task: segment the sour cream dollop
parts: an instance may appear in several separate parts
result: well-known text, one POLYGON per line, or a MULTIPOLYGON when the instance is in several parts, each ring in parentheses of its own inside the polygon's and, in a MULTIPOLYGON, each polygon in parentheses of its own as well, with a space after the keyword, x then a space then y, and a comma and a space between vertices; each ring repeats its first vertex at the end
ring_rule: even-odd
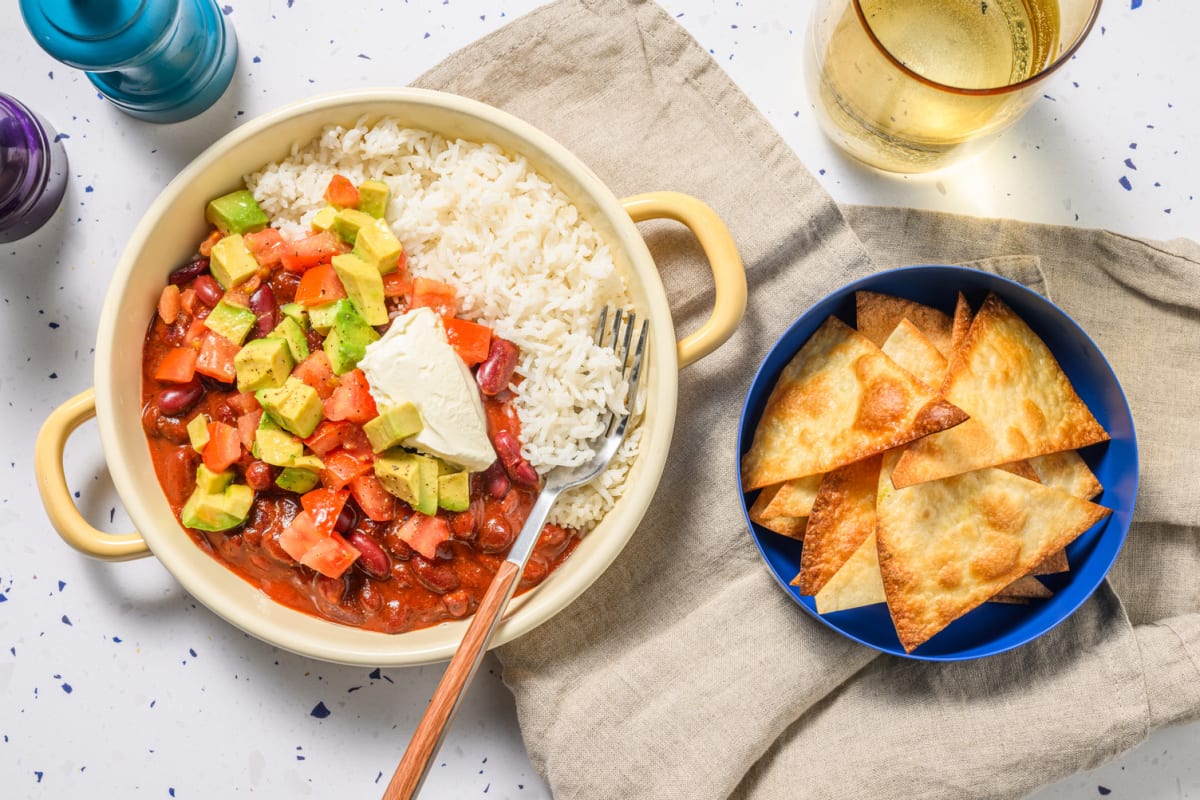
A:
POLYGON ((495 461, 496 455, 487 434, 486 417, 475 381, 468 368, 449 343, 440 317, 428 308, 418 308, 397 317, 383 336, 366 347, 365 355, 358 364, 366 376, 372 395, 380 409, 411 402, 419 411, 423 424, 422 431, 402 442, 406 446, 472 471, 483 471, 495 461))

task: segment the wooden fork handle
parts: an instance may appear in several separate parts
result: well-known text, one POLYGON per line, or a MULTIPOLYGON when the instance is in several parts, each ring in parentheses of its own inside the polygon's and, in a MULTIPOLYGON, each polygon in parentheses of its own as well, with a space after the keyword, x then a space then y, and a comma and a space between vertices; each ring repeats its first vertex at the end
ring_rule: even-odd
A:
POLYGON ((465 690, 480 664, 497 625, 521 573, 521 566, 508 560, 502 563, 476 611, 461 644, 449 664, 383 796, 383 800, 411 800, 419 791, 430 765, 465 694, 465 690))

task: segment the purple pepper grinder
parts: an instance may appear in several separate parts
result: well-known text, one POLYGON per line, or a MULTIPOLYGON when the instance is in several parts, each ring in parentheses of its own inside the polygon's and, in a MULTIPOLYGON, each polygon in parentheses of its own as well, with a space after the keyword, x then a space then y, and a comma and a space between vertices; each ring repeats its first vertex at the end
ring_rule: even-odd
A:
POLYGON ((53 128, 27 107, 10 96, 0 93, 0 243, 13 242, 35 232, 51 218, 61 203, 67 185, 68 165, 67 155, 53 128))

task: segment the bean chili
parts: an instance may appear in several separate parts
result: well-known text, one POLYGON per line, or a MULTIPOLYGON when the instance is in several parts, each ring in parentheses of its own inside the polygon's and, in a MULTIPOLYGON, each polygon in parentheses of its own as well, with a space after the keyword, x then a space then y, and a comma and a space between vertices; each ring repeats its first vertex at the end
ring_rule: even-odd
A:
MULTIPOLYGON (((360 555, 339 578, 330 578, 296 562, 280 545, 280 535, 301 511, 300 495, 275 485, 280 469, 254 457, 250 452, 258 405, 252 394, 239 392, 234 383, 199 371, 187 383, 160 379, 158 374, 169 352, 195 346, 204 360, 203 321, 222 298, 236 298, 256 316, 247 340, 264 337, 284 315, 280 307, 294 300, 301 275, 277 265, 263 268, 246 285, 226 291, 213 279, 207 258, 196 256, 171 274, 168 282, 181 290, 181 308, 169 324, 156 314, 147 331, 143 349, 142 420, 156 474, 168 502, 183 527, 182 509, 196 486, 197 469, 204 459, 189 440, 188 424, 199 415, 237 429, 243 447, 230 467, 236 483, 247 484, 255 495, 245 522, 227 530, 207 531, 184 527, 196 545, 279 604, 335 622, 386 633, 403 633, 472 614, 523 524, 537 495, 537 474, 519 452, 520 427, 508 386, 516 347, 501 339, 495 359, 482 361, 489 391, 482 394, 489 436, 500 457, 488 470, 470 475, 469 507, 462 512, 436 511, 451 533, 430 559, 415 552, 399 533, 405 521, 416 512, 397 498, 391 520, 363 511, 366 497, 352 491, 335 523, 335 529, 360 555)), ((577 532, 550 524, 543 530, 518 590, 524 591, 538 584, 570 554, 578 542, 577 532)), ((408 309, 411 293, 386 299, 391 318, 408 309)), ((320 351, 321 335, 308 330, 309 347, 320 351)), ((350 439, 365 441, 360 428, 350 439)), ((323 470, 322 483, 331 481, 323 470)))

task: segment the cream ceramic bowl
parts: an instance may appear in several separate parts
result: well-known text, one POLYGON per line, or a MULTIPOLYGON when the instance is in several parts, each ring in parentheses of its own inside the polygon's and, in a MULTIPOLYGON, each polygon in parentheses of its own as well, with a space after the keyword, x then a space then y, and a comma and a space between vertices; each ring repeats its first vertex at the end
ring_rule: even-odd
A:
POLYGON ((292 145, 313 140, 328 123, 352 126, 360 119, 399 118, 404 125, 477 141, 494 142, 507 151, 524 155, 535 169, 561 187, 606 240, 627 278, 636 308, 651 321, 642 446, 628 478, 628 491, 564 564, 534 590, 515 599, 492 644, 502 644, 534 628, 573 601, 608 567, 632 534, 657 490, 675 419, 678 369, 714 350, 733 333, 745 308, 745 273, 727 229, 709 208, 694 198, 668 191, 618 200, 578 158, 542 132, 498 109, 455 95, 412 89, 348 91, 302 101, 250 121, 209 147, 165 188, 135 229, 113 275, 103 307, 95 354, 95 387, 64 403, 49 416, 37 440, 36 467, 39 489, 51 523, 69 544, 92 557, 122 561, 153 553, 194 597, 232 624, 273 645, 317 659, 359 665, 410 665, 441 661, 452 655, 468 623, 462 620, 404 634, 386 635, 338 625, 279 605, 197 547, 176 520, 159 488, 141 425, 141 353, 146 327, 169 271, 185 262, 206 232, 203 209, 209 199, 243 186, 243 176, 289 154, 292 145), (714 313, 702 328, 677 343, 664 290, 650 254, 634 223, 648 218, 673 218, 692 229, 711 262, 716 286, 714 313), (62 470, 63 450, 71 431, 95 415, 112 480, 139 534, 103 534, 84 521, 72 501, 62 470))

